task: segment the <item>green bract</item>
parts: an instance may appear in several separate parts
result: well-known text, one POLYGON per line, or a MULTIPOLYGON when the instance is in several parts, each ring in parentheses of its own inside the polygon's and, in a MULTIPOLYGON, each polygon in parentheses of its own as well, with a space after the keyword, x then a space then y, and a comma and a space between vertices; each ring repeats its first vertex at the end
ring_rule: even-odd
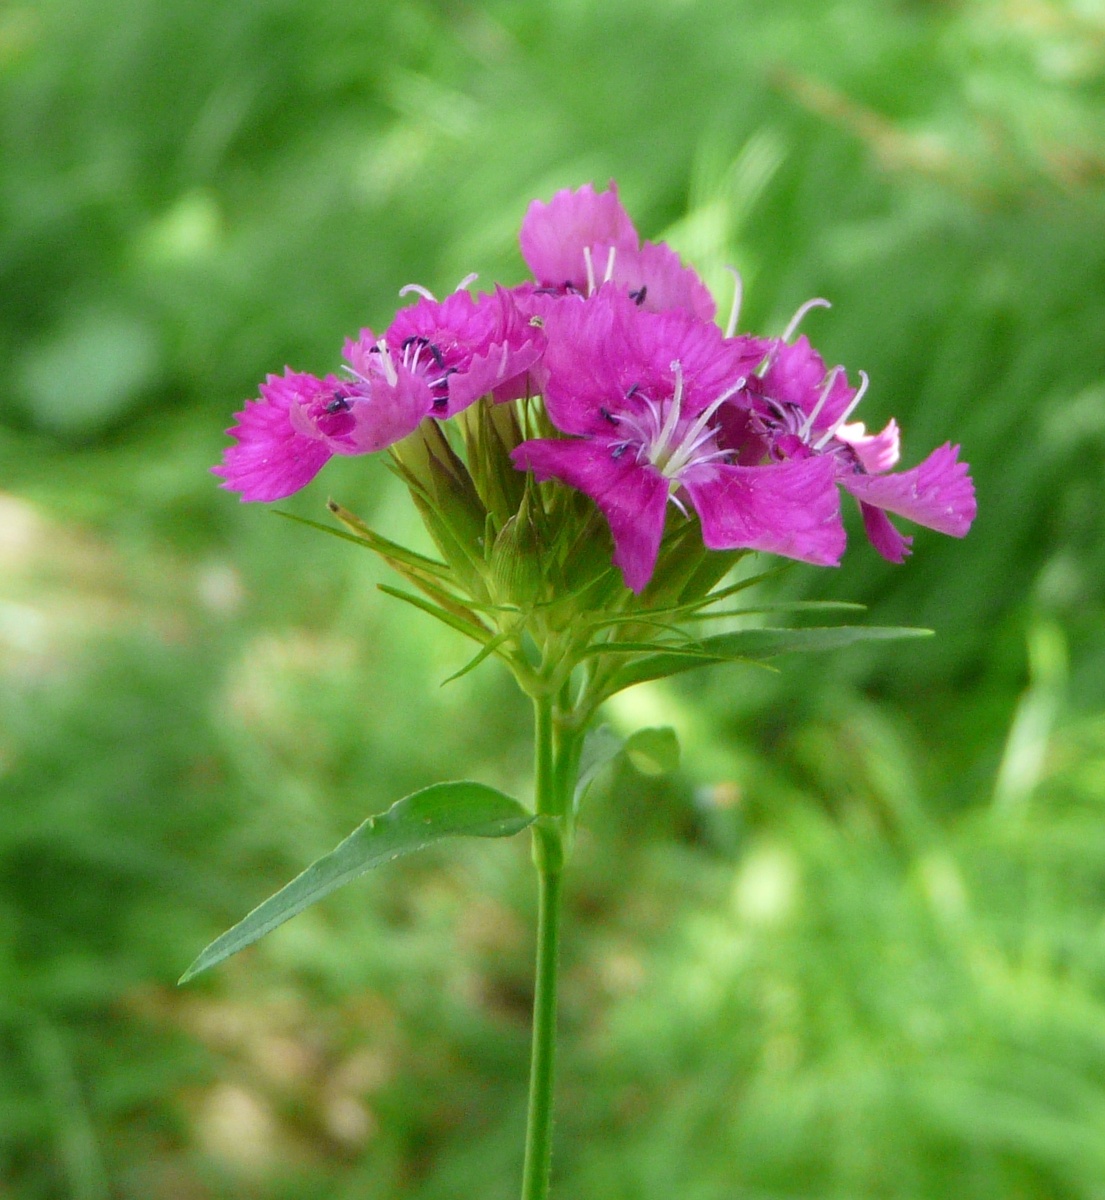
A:
POLYGON ((414 590, 380 586, 478 643, 480 648, 458 676, 492 656, 503 661, 529 696, 551 698, 560 725, 583 731, 605 699, 635 684, 722 662, 759 662, 785 653, 830 650, 864 640, 922 636, 923 630, 857 626, 740 629, 709 637, 701 632, 707 622, 755 614, 855 611, 862 605, 822 602, 739 605, 739 594, 776 573, 779 568, 724 582, 749 551, 707 551, 694 523, 673 517, 664 538, 653 578, 639 595, 627 588, 613 563, 607 525, 588 498, 553 481, 542 485, 515 470, 509 454, 522 441, 541 432, 546 419, 536 403, 504 406, 481 402, 464 412, 456 446, 438 422, 428 422, 393 449, 393 465, 409 489, 441 558, 431 558, 387 540, 334 501, 329 507, 345 529, 309 523, 376 552, 414 590))

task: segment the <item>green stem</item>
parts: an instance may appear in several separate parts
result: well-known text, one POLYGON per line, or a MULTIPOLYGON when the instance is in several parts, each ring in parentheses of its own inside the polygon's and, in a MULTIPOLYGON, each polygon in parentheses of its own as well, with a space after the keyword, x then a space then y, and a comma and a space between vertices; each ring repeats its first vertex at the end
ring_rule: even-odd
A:
POLYGON ((522 1200, 547 1200, 550 1179, 555 1055, 557 983, 562 870, 564 854, 562 830, 563 798, 558 785, 551 698, 535 699, 535 796, 538 819, 533 832, 534 861, 538 872, 539 903, 532 1053, 522 1200))
POLYGON ((552 1140, 553 1099, 555 1056, 557 972, 561 885, 561 871, 543 871, 539 870, 539 909, 537 965, 534 1011, 532 1056, 522 1200, 545 1200, 549 1192, 552 1140))

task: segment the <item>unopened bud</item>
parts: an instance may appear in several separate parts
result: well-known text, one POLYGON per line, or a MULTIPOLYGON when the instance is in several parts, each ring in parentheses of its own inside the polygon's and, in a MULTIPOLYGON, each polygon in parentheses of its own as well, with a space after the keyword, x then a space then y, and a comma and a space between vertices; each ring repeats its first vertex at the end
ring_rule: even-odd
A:
POLYGON ((544 582, 542 568, 543 559, 541 542, 531 518, 528 504, 524 502, 519 512, 508 520, 495 539, 491 554, 489 583, 496 602, 525 608, 541 597, 544 582))

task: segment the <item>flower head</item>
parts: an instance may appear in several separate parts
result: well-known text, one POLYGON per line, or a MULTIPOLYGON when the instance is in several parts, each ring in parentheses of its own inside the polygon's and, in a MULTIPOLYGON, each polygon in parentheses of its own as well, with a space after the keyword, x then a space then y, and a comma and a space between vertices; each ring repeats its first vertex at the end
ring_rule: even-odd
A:
MULTIPOLYGON (((897 471, 901 436, 894 420, 874 434, 852 416, 868 385, 852 386, 841 366, 830 370, 805 337, 793 337, 799 319, 821 299, 804 304, 780 339, 735 335, 742 291, 739 275, 726 332, 714 325, 715 303, 699 277, 664 243, 642 242, 613 185, 601 193, 590 184, 530 203, 520 230, 522 254, 534 278, 511 289, 473 296, 462 286, 442 300, 411 284, 419 299, 399 312, 382 336, 366 328, 344 344, 345 375, 319 377, 289 370, 268 378, 229 431, 234 439, 215 472, 245 500, 276 500, 304 487, 333 455, 358 455, 391 447, 421 428, 423 435, 395 449, 395 458, 449 567, 483 604, 489 551, 506 528, 526 528, 520 514, 533 490, 511 469, 530 470, 541 484, 554 479, 591 497, 610 525, 616 563, 629 589, 640 594, 654 575, 672 511, 697 520, 706 549, 758 549, 825 566, 838 564, 844 547, 839 490, 857 498, 868 537, 882 556, 901 563, 912 541, 891 522, 890 513, 957 537, 966 534, 976 513, 973 485, 956 447, 946 443, 911 470, 897 471), (436 424, 455 417, 485 397, 490 406, 465 419, 461 439, 444 437, 436 424)), ((569 523, 531 538, 527 545, 563 546, 588 536, 586 505, 542 502, 532 510, 569 523)))
POLYGON ((349 379, 328 376, 324 379, 287 370, 283 378, 271 376, 261 388, 261 399, 248 403, 229 432, 236 440, 214 472, 224 478, 223 487, 240 492, 243 500, 278 500, 304 487, 333 455, 355 455, 379 451, 411 434, 425 417, 450 418, 485 394, 496 392, 509 397, 542 352, 543 334, 520 316, 508 292, 503 289, 476 297, 459 290, 440 302, 427 294, 399 314, 381 338, 367 328, 344 345, 349 379))
POLYGON ((524 376, 540 355, 544 336, 520 316, 509 293, 500 287, 494 293, 473 298, 467 291, 456 291, 440 302, 427 295, 399 313, 385 334, 378 339, 368 328, 346 342, 344 354, 355 383, 371 391, 373 387, 394 388, 398 379, 418 380, 425 385, 429 402, 422 416, 451 417, 494 389, 509 389, 513 381, 524 376))

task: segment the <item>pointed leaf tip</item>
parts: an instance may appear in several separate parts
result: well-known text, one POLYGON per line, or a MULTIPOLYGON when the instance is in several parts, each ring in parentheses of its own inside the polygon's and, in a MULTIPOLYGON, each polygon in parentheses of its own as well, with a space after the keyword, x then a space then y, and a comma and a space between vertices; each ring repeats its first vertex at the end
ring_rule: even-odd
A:
MULTIPOLYGON (((703 666, 726 662, 759 663, 783 654, 825 652, 867 641, 909 639, 932 636, 933 630, 917 628, 869 626, 833 626, 785 629, 781 628, 751 628, 704 638, 684 646, 652 647, 641 644, 640 651, 655 650, 627 663, 615 672, 605 690, 606 697, 638 683, 670 676, 703 666)), ((629 643, 612 643, 613 646, 625 646, 629 643)))
POLYGON ((513 836, 532 823, 535 816, 515 799, 485 785, 470 781, 438 783, 401 799, 384 813, 370 817, 332 851, 317 860, 292 881, 249 913, 243 920, 209 944, 181 976, 180 984, 230 957, 346 883, 369 870, 398 857, 426 847, 446 837, 465 836, 492 838, 513 836))

